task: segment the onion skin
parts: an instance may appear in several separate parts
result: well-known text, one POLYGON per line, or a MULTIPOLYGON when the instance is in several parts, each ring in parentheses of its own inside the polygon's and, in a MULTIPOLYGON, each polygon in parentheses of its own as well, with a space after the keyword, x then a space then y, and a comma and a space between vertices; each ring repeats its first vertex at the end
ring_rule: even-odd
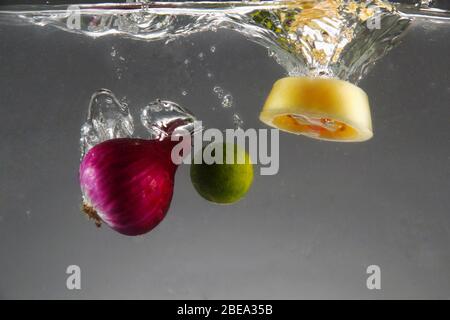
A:
POLYGON ((93 147, 81 161, 79 174, 80 184, 85 200, 84 209, 92 218, 92 213, 96 214, 100 219, 113 229, 122 234, 132 236, 143 234, 148 232, 158 225, 164 218, 169 208, 173 194, 174 178, 177 167, 171 160, 171 149, 177 143, 167 139, 161 141, 126 138, 105 141, 93 147))

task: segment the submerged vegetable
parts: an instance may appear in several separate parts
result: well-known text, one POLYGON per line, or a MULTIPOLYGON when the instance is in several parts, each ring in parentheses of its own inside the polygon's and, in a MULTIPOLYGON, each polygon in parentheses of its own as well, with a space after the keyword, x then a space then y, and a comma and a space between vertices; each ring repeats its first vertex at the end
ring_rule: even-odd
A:
POLYGON ((143 234, 153 229, 163 220, 169 208, 172 198, 174 183, 174 177, 177 167, 171 160, 171 150, 175 143, 169 139, 159 140, 147 140, 126 138, 105 141, 91 148, 81 162, 79 174, 80 183, 84 198, 83 210, 100 226, 101 221, 120 233, 131 236, 143 234))
POLYGON ((222 204, 231 204, 237 202, 245 196, 251 187, 253 180, 253 166, 249 154, 242 148, 235 144, 213 143, 208 147, 216 147, 222 149, 223 154, 221 163, 208 164, 204 162, 197 164, 192 164, 190 170, 191 180, 196 191, 205 199, 211 202, 222 204), (233 153, 229 164, 227 160, 227 150, 231 150, 233 153))
POLYGON ((286 77, 276 81, 270 93, 260 114, 260 120, 268 125, 290 133, 299 134, 322 140, 349 142, 366 141, 373 136, 371 116, 368 98, 363 90, 349 82, 335 79, 299 77, 286 77))

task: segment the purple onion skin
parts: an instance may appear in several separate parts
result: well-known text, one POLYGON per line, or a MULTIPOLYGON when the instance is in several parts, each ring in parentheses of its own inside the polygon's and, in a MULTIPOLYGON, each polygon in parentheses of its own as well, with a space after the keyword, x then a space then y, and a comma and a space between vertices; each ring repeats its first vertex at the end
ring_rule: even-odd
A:
POLYGON ((79 177, 81 188, 87 202, 96 212, 100 219, 113 229, 122 234, 132 236, 140 235, 148 232, 158 225, 164 218, 169 208, 173 194, 174 182, 174 177, 177 167, 171 160, 171 150, 176 142, 166 139, 162 141, 124 138, 105 141, 93 147, 85 156, 80 165, 79 177))

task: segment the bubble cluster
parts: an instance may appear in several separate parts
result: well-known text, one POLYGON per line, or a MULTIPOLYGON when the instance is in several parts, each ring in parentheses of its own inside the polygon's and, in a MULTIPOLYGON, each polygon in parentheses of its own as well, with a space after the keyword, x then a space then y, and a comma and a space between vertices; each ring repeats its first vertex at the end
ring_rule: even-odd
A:
POLYGON ((149 104, 142 108, 140 116, 141 122, 150 134, 150 139, 163 139, 171 135, 176 130, 183 129, 189 132, 193 132, 197 129, 194 124, 196 120, 195 116, 187 109, 171 101, 165 101, 158 99, 149 103, 149 104))
POLYGON ((233 97, 231 93, 225 91, 222 87, 218 86, 216 86, 212 89, 220 100, 221 105, 225 108, 229 108, 232 107, 233 103, 233 97))
POLYGON ((89 105, 87 121, 81 126, 81 137, 80 141, 82 154, 83 156, 92 147, 99 143, 110 139, 131 137, 133 135, 134 129, 133 119, 131 115, 127 104, 120 102, 112 92, 106 89, 97 90, 92 96, 89 105))
POLYGON ((225 94, 222 99, 222 101, 221 103, 224 108, 230 108, 233 104, 233 96, 230 94, 225 94))

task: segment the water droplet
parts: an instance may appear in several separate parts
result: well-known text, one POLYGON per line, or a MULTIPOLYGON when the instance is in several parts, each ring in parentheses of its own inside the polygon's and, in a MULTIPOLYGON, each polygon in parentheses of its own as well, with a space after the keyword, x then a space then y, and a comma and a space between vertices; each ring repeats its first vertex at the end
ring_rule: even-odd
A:
POLYGON ((123 73, 123 72, 122 68, 116 68, 115 72, 116 74, 117 79, 120 79, 118 80, 122 79, 123 73))
POLYGON ((184 96, 188 95, 188 93, 185 89, 184 91, 183 89, 182 94, 184 96))
POLYGON ((213 54, 216 50, 216 47, 215 46, 211 46, 210 49, 210 50, 213 54))
POLYGON ((217 95, 220 100, 222 98, 224 94, 224 90, 219 86, 215 86, 213 89, 213 90, 217 95))
POLYGON ((222 102, 222 106, 225 108, 230 108, 232 106, 233 102, 233 98, 231 94, 225 94, 223 97, 222 102))
POLYGON ((213 89, 217 96, 220 100, 222 107, 226 108, 230 108, 233 104, 233 96, 229 93, 225 92, 225 90, 219 86, 215 86, 213 89))
POLYGON ((214 75, 210 72, 208 72, 207 75, 208 78, 212 78, 213 76, 214 75))
POLYGON ((243 121, 238 114, 233 114, 233 122, 236 130, 237 129, 242 128, 243 124, 243 121))

